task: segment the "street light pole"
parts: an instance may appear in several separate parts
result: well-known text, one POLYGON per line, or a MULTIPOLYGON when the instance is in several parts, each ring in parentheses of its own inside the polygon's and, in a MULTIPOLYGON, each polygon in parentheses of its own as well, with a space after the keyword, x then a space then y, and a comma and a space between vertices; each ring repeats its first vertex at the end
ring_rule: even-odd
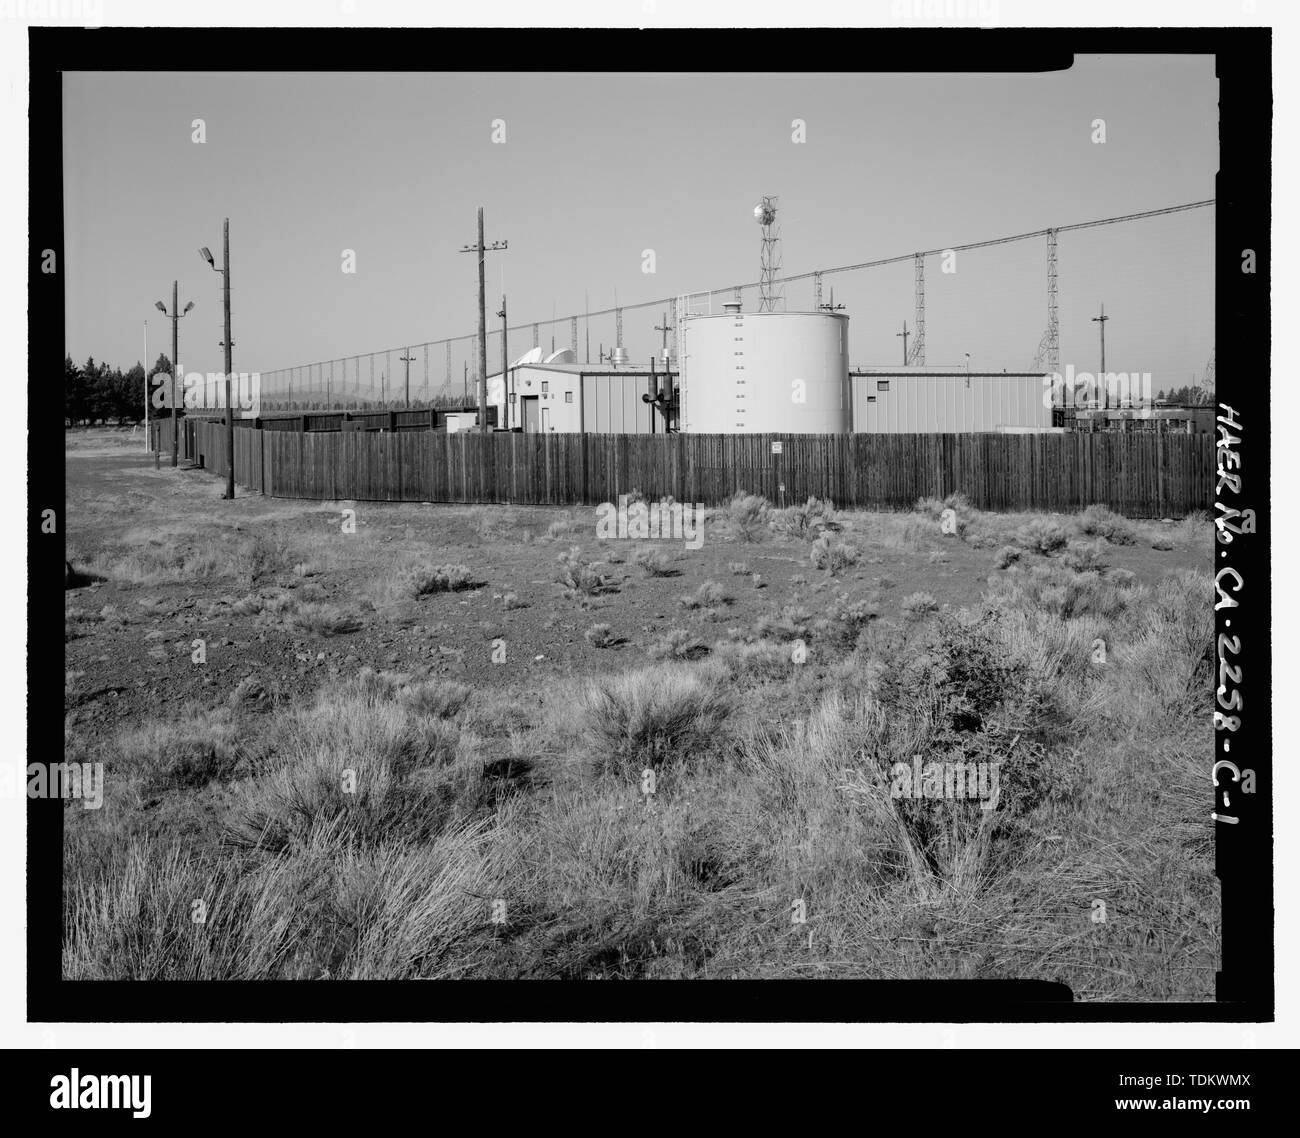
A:
POLYGON ((173 280, 173 289, 171 319, 172 325, 172 378, 171 387, 172 453, 171 464, 173 468, 178 467, 178 411, 176 399, 176 373, 178 369, 178 282, 173 280))
POLYGON ((188 314, 194 306, 193 302, 188 303, 183 311, 179 308, 178 293, 178 282, 173 280, 172 312, 168 313, 165 303, 158 301, 155 306, 172 321, 171 381, 170 402, 172 425, 172 457, 171 464, 174 469, 178 464, 178 426, 177 373, 179 369, 178 356, 178 320, 188 314))

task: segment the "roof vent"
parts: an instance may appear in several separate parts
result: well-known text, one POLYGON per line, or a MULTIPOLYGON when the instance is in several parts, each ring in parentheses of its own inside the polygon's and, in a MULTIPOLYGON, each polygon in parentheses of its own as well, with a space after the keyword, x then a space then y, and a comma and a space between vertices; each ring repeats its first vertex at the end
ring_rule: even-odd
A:
POLYGON ((729 314, 735 315, 740 313, 742 308, 741 302, 737 301, 730 301, 723 304, 724 311, 729 314))
POLYGON ((610 361, 613 366, 626 365, 629 361, 629 355, 626 347, 621 346, 617 346, 612 349, 610 361))

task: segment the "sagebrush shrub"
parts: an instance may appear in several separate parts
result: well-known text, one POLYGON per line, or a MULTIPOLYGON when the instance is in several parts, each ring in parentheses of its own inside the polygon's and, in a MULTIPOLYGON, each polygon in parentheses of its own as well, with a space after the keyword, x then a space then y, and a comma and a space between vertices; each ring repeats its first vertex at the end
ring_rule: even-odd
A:
POLYGON ((959 870, 968 882, 1012 848, 1027 832, 1027 816, 1051 794, 1060 745, 1068 738, 1067 726, 1049 687, 1020 661, 1009 658, 990 616, 969 625, 947 616, 932 626, 925 652, 910 642, 899 648, 882 671, 875 707, 861 751, 880 786, 898 763, 910 765, 918 753, 924 762, 999 763, 998 795, 994 809, 984 810, 979 800, 891 797, 891 805, 934 878, 950 882, 959 870), (1024 724, 1034 724, 1033 733, 1025 732, 1024 724))
POLYGON ((761 533, 767 528, 772 508, 766 498, 739 490, 721 507, 720 514, 734 538, 746 542, 756 541, 761 533))
POLYGON ((610 625, 602 623, 594 625, 586 630, 584 637, 593 647, 600 648, 609 647, 618 642, 618 638, 613 632, 610 625))
POLYGON ((919 617, 938 610, 938 601, 931 594, 924 592, 915 592, 904 597, 900 605, 903 612, 910 617, 919 617))
POLYGON ((1086 535, 1103 538, 1112 544, 1129 545, 1136 541, 1136 533, 1131 523, 1121 515, 1116 514, 1103 504, 1093 504, 1082 511, 1078 518, 1079 530, 1086 535))
POLYGON ((471 571, 462 564, 445 564, 438 566, 415 566, 406 568, 398 574, 397 581, 400 590, 410 596, 419 597, 445 591, 456 591, 472 587, 471 571))
POLYGON ((557 580, 571 595, 592 596, 609 590, 610 582, 594 566, 583 559, 580 548, 575 546, 566 554, 558 556, 557 580))
POLYGON ((732 599, 718 582, 706 581, 700 585, 694 593, 685 595, 679 599, 679 603, 689 610, 708 608, 730 603, 732 599))
POLYGON ((1035 517, 1017 529, 1014 536, 1016 543, 1026 550, 1048 555, 1066 547, 1070 536, 1069 531, 1054 519, 1035 517))
POLYGON ((638 549, 634 555, 633 562, 649 576, 660 577, 675 575, 675 571, 671 566, 669 559, 662 550, 649 546, 645 546, 638 549))
POLYGON ((1061 558, 1062 563, 1076 572, 1102 571, 1106 568, 1101 555, 1103 551, 1099 542, 1089 543, 1072 543, 1061 558))
POLYGON ((837 532, 842 528, 833 504, 828 501, 811 497, 803 504, 772 510, 768 525, 773 531, 787 536, 804 539, 814 539, 826 531, 837 532))
POLYGON ((840 593, 827 605, 824 615, 816 621, 813 629, 819 643, 827 643, 840 648, 850 648, 856 645, 862 632, 870 622, 880 616, 879 608, 874 601, 866 599, 851 600, 847 594, 840 593))
POLYGON ((808 611, 792 606, 785 606, 776 614, 767 614, 759 618, 755 625, 755 632, 761 638, 772 638, 788 641, 799 639, 806 640, 810 638, 812 629, 812 619, 808 611))
POLYGON ((857 549, 843 542, 835 541, 828 532, 822 534, 813 544, 810 549, 810 561, 814 568, 821 570, 828 570, 832 576, 857 563, 859 556, 857 549))
POLYGON ((705 643, 685 629, 674 629, 669 631, 649 646, 648 655, 653 659, 668 659, 689 660, 696 659, 708 653, 709 649, 705 643))

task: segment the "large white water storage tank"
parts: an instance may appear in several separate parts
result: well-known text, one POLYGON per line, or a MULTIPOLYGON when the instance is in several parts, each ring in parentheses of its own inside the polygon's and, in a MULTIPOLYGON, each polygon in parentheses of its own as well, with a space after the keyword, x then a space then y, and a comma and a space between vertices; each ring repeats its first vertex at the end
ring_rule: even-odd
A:
POLYGON ((682 322, 680 360, 682 400, 681 421, 683 431, 698 433, 845 433, 851 426, 851 391, 848 375, 848 316, 826 312, 791 312, 741 313, 739 305, 728 303, 723 314, 689 317, 682 322))

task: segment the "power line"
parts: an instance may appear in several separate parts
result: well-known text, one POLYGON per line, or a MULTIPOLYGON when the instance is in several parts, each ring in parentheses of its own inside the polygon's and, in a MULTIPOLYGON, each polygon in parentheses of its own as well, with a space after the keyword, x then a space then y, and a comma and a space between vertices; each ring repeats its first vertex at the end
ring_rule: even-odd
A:
MULTIPOLYGON (((1047 236, 1053 232, 1057 234, 1153 218, 1213 206, 1217 203, 1215 198, 1150 210, 1113 216, 1054 227, 1049 227, 981 241, 950 245, 847 265, 819 269, 775 279, 774 283, 783 285, 833 274, 850 272, 902 263, 951 251, 960 252, 1013 243, 1047 236)), ((615 315, 629 311, 659 306, 676 300, 676 295, 586 312, 585 318, 615 315)), ((699 290, 695 295, 716 295, 743 289, 759 289, 762 282, 748 282, 710 290, 699 290)), ((430 344, 450 344, 476 340, 475 336, 471 334, 429 341, 430 344)), ((525 331, 530 325, 526 323, 511 327, 506 331, 525 331)), ((272 375, 288 369, 277 369, 262 375, 272 375)), ((384 352, 398 349, 377 349, 384 352)))

